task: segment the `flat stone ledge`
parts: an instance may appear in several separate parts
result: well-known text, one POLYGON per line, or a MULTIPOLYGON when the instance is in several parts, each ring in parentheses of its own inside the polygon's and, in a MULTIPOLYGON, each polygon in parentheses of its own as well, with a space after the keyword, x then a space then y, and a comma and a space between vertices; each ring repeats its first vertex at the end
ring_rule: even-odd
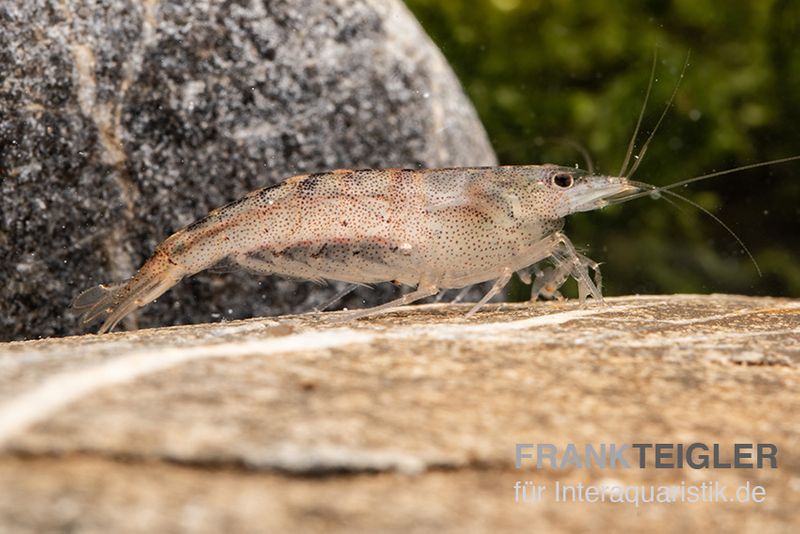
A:
POLYGON ((800 505, 800 464, 792 449, 800 440, 800 372, 800 300, 715 295, 611 297, 605 305, 564 302, 492 305, 470 320, 463 319, 468 306, 430 305, 408 308, 375 319, 341 324, 331 320, 336 314, 293 316, 2 344, 0 352, 0 525, 21 531, 41 529, 211 531, 229 527, 244 531, 268 527, 278 530, 406 530, 419 523, 433 529, 523 528, 530 523, 561 530, 649 528, 656 531, 692 528, 734 529, 744 521, 765 531, 788 530, 800 505), (628 443, 639 442, 776 443, 781 451, 779 470, 514 470, 514 443, 628 443), (543 481, 681 484, 716 479, 733 486, 749 481, 767 487, 768 501, 758 505, 708 503, 655 505, 637 510, 627 505, 543 502, 531 507, 513 503, 513 481, 533 478, 543 481))

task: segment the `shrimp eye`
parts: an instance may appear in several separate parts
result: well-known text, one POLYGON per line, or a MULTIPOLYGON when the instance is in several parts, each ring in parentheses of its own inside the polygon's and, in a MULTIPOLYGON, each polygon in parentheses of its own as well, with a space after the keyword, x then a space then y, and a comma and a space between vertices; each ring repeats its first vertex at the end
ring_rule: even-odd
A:
POLYGON ((557 186, 561 188, 569 188, 574 184, 574 179, 572 175, 565 173, 557 173, 552 178, 552 183, 557 186))

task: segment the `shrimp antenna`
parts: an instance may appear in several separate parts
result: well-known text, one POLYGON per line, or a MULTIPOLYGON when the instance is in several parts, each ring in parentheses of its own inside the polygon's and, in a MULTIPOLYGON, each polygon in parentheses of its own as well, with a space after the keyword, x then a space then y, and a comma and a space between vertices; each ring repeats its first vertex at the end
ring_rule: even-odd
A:
POLYGON ((698 209, 710 217, 722 226, 738 243, 747 255, 753 264, 760 278, 763 277, 762 271, 750 250, 733 230, 718 217, 708 210, 697 203, 673 191, 666 190, 662 192, 684 201, 698 209))
MULTIPOLYGON (((710 217, 723 227, 737 242, 752 262, 759 276, 763 277, 762 272, 752 253, 739 236, 725 223, 717 216, 699 204, 682 195, 664 188, 657 187, 643 182, 631 181, 631 184, 643 189, 647 189, 645 193, 638 194, 635 196, 650 195, 664 193, 678 199, 683 201, 699 210, 710 217)), ((667 198, 662 196, 662 199, 667 201, 674 206, 679 207, 667 198)))
POLYGON ((688 50, 684 64, 676 85, 663 111, 656 124, 638 154, 635 158, 636 160, 626 177, 629 178, 633 176, 641 163, 649 146, 662 122, 671 106, 676 96, 689 64, 691 50, 688 50))
POLYGON ((618 176, 624 176, 631 159, 635 146, 635 142, 638 135, 647 106, 654 82, 657 62, 658 50, 658 46, 656 46, 653 55, 653 61, 649 80, 643 104, 639 114, 635 128, 628 145, 627 152, 618 176))
POLYGON ((576 150, 582 157, 586 165, 586 169, 590 174, 594 174, 594 165, 588 150, 583 145, 576 141, 568 138, 556 138, 555 140, 567 145, 576 150))
POLYGON ((594 165, 588 150, 581 144, 579 142, 567 137, 539 137, 536 141, 537 146, 541 146, 545 142, 558 143, 569 146, 578 152, 584 160, 586 165, 586 169, 590 174, 594 174, 594 165))
POLYGON ((630 181, 633 184, 648 190, 641 192, 635 192, 631 194, 617 198, 613 203, 627 202, 644 196, 648 196, 655 192, 665 192, 681 186, 708 179, 763 167, 791 162, 800 160, 800 155, 791 156, 757 163, 747 164, 742 166, 706 174, 679 181, 663 186, 654 186, 641 182, 630 181))
POLYGON ((763 162, 748 164, 734 168, 710 173, 702 175, 659 187, 660 190, 669 190, 695 182, 707 179, 762 167, 786 163, 794 161, 800 160, 800 155, 791 156, 763 162))

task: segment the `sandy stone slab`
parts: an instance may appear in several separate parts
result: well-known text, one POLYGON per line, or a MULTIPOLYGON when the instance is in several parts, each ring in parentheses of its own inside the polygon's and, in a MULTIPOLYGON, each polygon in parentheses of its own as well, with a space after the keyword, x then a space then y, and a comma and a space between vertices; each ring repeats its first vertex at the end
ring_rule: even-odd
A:
POLYGON ((493 305, 471 320, 464 320, 465 306, 436 305, 413 308, 349 325, 331 321, 329 316, 295 316, 0 345, 0 523, 21 531, 72 526, 82 531, 104 531, 121 515, 134 518, 129 526, 166 531, 275 528, 401 530, 424 524, 426 529, 479 530, 488 526, 518 528, 532 524, 567 530, 645 528, 659 532, 690 528, 787 530, 800 503, 800 458, 792 450, 800 440, 800 302, 789 299, 680 295, 608 299, 607 307, 566 302, 493 305), (734 443, 775 443, 781 451, 779 469, 725 470, 514 470, 515 443, 593 444, 634 442, 717 443, 728 452, 734 443), (520 479, 625 484, 721 481, 733 487, 748 483, 764 485, 770 498, 762 504, 707 503, 649 506, 639 510, 612 504, 513 503, 513 483, 520 479))
MULTIPOLYGON (((640 434, 666 434, 697 425, 684 414, 716 406, 720 416, 703 426, 709 438, 738 428, 745 435, 751 434, 751 417, 758 417, 762 428, 780 429, 784 414, 796 407, 796 395, 773 396, 774 389, 796 394, 794 359, 797 354, 798 316, 793 302, 767 299, 675 297, 670 303, 653 299, 615 299, 609 307, 567 305, 507 305, 487 312, 477 321, 465 322, 460 311, 435 307, 435 313, 451 313, 451 324, 427 323, 427 308, 345 327, 314 318, 288 318, 282 327, 260 327, 257 322, 231 325, 233 335, 208 336, 208 326, 108 336, 112 347, 104 347, 95 335, 83 352, 76 351, 80 338, 38 344, 43 357, 28 363, 18 347, 2 361, 19 362, 12 390, 29 394, 30 400, 17 404, 33 414, 27 427, 2 435, 12 450, 44 453, 86 451, 123 456, 171 459, 184 462, 241 463, 259 468, 305 471, 398 469, 416 471, 432 466, 458 466, 473 463, 509 464, 509 448, 533 429, 554 436, 566 430, 594 440, 609 423, 592 419, 604 411, 627 414, 607 437, 633 427, 640 434), (728 410, 744 394, 769 400, 776 409, 762 416, 763 402, 728 410), (35 411, 44 398, 54 404, 50 412, 35 411), (79 363, 70 364, 61 354, 78 352, 79 363), (719 366, 720 361, 745 364, 749 367, 719 366), (74 385, 83 381, 88 389, 75 393, 74 385), (743 328, 738 322, 750 318, 753 328, 743 328), (703 300, 715 303, 702 309, 703 300)), ((788 427, 781 437, 789 439, 798 429, 788 427)))

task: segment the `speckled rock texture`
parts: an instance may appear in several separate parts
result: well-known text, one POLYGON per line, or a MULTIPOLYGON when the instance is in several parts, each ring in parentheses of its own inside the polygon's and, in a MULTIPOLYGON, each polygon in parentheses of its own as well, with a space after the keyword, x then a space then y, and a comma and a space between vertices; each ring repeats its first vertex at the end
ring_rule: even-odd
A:
MULTIPOLYGON (((399 0, 348 0, 132 1, 35 0, 0 2, 0 340, 79 333, 75 316, 64 312, 74 295, 89 285, 128 278, 162 239, 211 210, 256 188, 299 174, 345 167, 492 165, 496 159, 474 111, 442 56, 399 0)), ((213 321, 305 309, 329 298, 335 288, 314 288, 309 284, 233 274, 198 276, 184 283, 127 323, 126 327, 213 321)), ((351 301, 384 301, 391 290, 358 292, 351 301)))
POLYGON ((678 295, 608 299, 608 305, 581 306, 574 302, 492 305, 465 321, 468 305, 424 305, 345 325, 329 322, 330 316, 290 316, 132 332, 0 344, 0 529, 4 532, 354 532, 526 532, 533 526, 541 532, 797 532, 800 499, 800 415, 800 301, 790 299, 678 295), (580 469, 514 469, 515 443, 638 443, 773 443, 780 449, 778 469, 580 469), (535 504, 515 504, 513 485, 518 479, 553 484, 677 485, 716 481, 732 489, 749 482, 767 488, 764 503, 591 504, 555 502, 552 496, 535 504))

